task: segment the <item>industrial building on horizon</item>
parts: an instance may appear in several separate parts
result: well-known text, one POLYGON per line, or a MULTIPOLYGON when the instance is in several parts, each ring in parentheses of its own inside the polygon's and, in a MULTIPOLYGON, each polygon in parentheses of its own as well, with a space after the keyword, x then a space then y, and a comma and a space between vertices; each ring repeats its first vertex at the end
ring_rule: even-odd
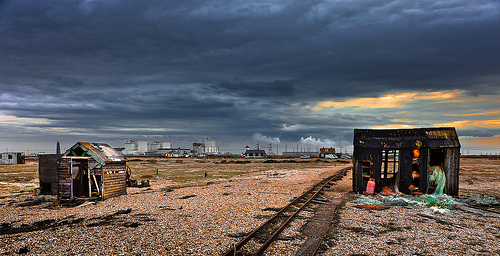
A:
POLYGON ((202 143, 193 143, 193 155, 195 156, 214 155, 218 155, 220 154, 219 149, 217 146, 217 141, 215 140, 209 140, 208 138, 202 140, 202 143))
POLYGON ((174 157, 189 156, 196 156, 219 155, 220 153, 219 149, 217 146, 217 140, 209 140, 208 138, 202 140, 202 143, 193 143, 193 149, 177 148, 173 148, 171 142, 163 142, 155 141, 149 144, 147 141, 143 141, 129 140, 125 143, 125 148, 117 149, 124 155, 161 155, 174 157))

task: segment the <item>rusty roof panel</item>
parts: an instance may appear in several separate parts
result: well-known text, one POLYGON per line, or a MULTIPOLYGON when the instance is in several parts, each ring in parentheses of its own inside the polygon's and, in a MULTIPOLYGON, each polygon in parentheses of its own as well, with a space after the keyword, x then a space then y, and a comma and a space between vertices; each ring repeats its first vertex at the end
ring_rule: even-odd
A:
POLYGON ((124 156, 117 152, 112 147, 107 144, 103 143, 78 142, 69 149, 67 151, 63 156, 71 156, 72 151, 79 147, 89 155, 93 157, 98 163, 104 164, 107 162, 120 162, 125 161, 124 156))

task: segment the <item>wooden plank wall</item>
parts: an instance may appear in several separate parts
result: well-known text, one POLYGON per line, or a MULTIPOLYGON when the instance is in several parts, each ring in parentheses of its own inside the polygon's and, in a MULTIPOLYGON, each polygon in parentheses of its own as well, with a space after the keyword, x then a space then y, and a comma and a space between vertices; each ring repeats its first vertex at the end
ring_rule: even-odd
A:
POLYGON ((374 150, 370 156, 371 163, 370 174, 370 178, 374 178, 376 183, 375 190, 377 193, 381 191, 381 183, 382 163, 383 156, 382 154, 382 150, 374 150))
POLYGON ((420 148, 420 157, 418 162, 419 162, 420 182, 419 187, 420 185, 420 191, 424 193, 427 193, 429 180, 428 182, 429 177, 428 173, 429 153, 429 148, 420 148))
POLYGON ((445 157, 444 166, 446 177, 446 194, 453 196, 458 196, 459 190, 459 162, 460 148, 445 148, 445 157))
POLYGON ((126 163, 107 163, 103 168, 103 200, 114 197, 126 194, 126 163))
POLYGON ((353 184, 352 189, 353 187, 353 192, 360 194, 364 193, 363 192, 363 187, 362 166, 362 162, 357 160, 353 162, 353 171, 352 176, 353 174, 352 181, 353 179, 353 184))
POLYGON ((71 184, 70 163, 70 159, 68 158, 63 158, 59 161, 57 170, 58 182, 58 192, 57 194, 60 199, 70 199, 71 197, 71 184))
POLYGON ((370 164, 371 168, 370 173, 376 180, 376 191, 378 192, 381 190, 380 185, 380 176, 382 160, 382 149, 364 148, 359 149, 355 149, 353 160, 353 191, 359 194, 363 193, 365 188, 363 180, 362 171, 362 161, 370 160, 370 164), (378 173, 378 179, 375 177, 378 173))
POLYGON ((61 154, 49 154, 45 155, 38 155, 39 161, 39 166, 38 171, 41 194, 50 195, 57 195, 58 187, 58 177, 57 175, 58 165, 57 161, 61 154))
POLYGON ((399 191, 405 193, 405 194, 409 194, 411 193, 409 189, 407 188, 411 185, 412 179, 412 162, 413 154, 411 149, 402 149, 400 150, 399 161, 399 170, 400 174, 399 187, 399 191))

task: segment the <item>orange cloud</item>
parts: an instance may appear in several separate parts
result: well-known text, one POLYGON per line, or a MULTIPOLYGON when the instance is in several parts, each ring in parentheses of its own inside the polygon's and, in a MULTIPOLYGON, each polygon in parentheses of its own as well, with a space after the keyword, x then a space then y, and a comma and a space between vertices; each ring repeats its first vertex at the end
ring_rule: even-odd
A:
POLYGON ((496 110, 492 111, 489 111, 477 113, 463 114, 448 114, 445 116, 471 116, 488 115, 500 115, 500 110, 496 110))
POLYGON ((457 100, 462 95, 463 91, 444 91, 442 92, 416 93, 407 93, 389 94, 376 98, 361 98, 353 99, 342 102, 325 101, 320 103, 316 105, 313 109, 317 111, 330 107, 341 108, 351 107, 362 108, 397 108, 402 106, 407 103, 422 100, 437 100, 443 102, 448 102, 457 100))
POLYGON ((37 124, 46 124, 50 123, 45 119, 39 118, 24 118, 12 116, 4 115, 0 114, 0 124, 17 125, 37 124))
POLYGON ((491 128, 500 128, 500 119, 491 119, 489 120, 463 120, 445 123, 441 123, 435 124, 433 125, 435 126, 454 127, 459 129, 472 128, 476 127, 491 128))
POLYGON ((407 129, 418 128, 418 127, 414 125, 402 124, 392 124, 388 125, 380 126, 376 126, 370 127, 373 129, 407 129))
POLYGON ((493 137, 476 137, 472 139, 460 140, 462 141, 460 141, 462 145, 470 145, 489 146, 499 146, 500 144, 500 137, 495 136, 493 137))
POLYGON ((410 123, 413 121, 406 119, 394 119, 391 121, 396 122, 410 123))

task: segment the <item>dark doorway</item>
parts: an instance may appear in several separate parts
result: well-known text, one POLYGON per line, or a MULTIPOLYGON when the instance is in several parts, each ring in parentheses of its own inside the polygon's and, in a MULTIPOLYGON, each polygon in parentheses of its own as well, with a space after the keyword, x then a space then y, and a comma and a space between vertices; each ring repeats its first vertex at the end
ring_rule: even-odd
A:
POLYGON ((71 165, 73 188, 73 197, 89 197, 89 182, 88 163, 88 159, 72 159, 72 167, 71 165))

